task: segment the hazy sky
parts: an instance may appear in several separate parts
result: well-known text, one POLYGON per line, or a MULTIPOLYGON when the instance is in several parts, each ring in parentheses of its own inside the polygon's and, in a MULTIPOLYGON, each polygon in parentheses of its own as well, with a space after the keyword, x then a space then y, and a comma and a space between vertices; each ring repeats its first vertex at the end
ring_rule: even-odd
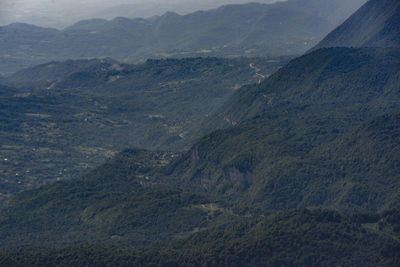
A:
POLYGON ((82 19, 95 18, 101 17, 109 19, 117 16, 134 17, 148 17, 161 14, 167 11, 174 11, 181 14, 203 9, 215 8, 222 5, 229 4, 253 2, 269 3, 278 1, 276 0, 179 0, 0 0, 0 24, 7 24, 13 22, 21 22, 30 23, 42 26, 46 26, 62 28, 82 19))

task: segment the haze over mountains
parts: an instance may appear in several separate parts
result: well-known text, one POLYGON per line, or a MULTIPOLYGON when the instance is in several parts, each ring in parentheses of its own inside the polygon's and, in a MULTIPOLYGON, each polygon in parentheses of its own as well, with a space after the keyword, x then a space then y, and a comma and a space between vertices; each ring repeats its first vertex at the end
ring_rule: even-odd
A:
MULTIPOLYGON (((224 266, 400 266, 400 260, 400 138, 400 58, 398 31, 392 30, 400 23, 390 7, 397 6, 398 0, 371 0, 328 36, 333 47, 320 48, 294 59, 264 80, 237 89, 229 99, 198 126, 198 132, 216 129, 195 142, 188 151, 172 152, 129 149, 119 153, 100 167, 79 178, 62 181, 14 195, 3 203, 0 212, 0 264, 14 266, 77 265, 224 266), (368 21, 380 17, 382 30, 372 31, 367 22, 355 32, 349 21, 368 21), (350 42, 350 48, 335 38, 346 40, 356 36, 373 36, 373 46, 350 42)), ((139 78, 122 80, 119 86, 111 90, 107 83, 117 72, 111 71, 71 75, 54 84, 61 92, 71 85, 83 85, 74 89, 92 91, 103 96, 129 92, 129 87, 121 87, 124 81, 131 86, 139 78)), ((170 78, 170 69, 180 69, 174 75, 187 74, 186 70, 193 68, 193 61, 201 65, 224 66, 218 59, 177 59, 146 62, 155 70, 149 77, 158 77, 160 65, 168 65, 161 74, 170 78)), ((43 75, 46 65, 22 72, 43 75)), ((68 64, 62 63, 54 68, 60 73, 69 73, 68 64)), ((124 67, 134 72, 147 66, 124 67)), ((223 69, 220 74, 238 75, 223 69)), ((32 87, 41 86, 42 82, 34 81, 32 87)), ((256 65, 249 64, 250 68, 258 73, 256 65)), ((23 86, 28 86, 29 81, 22 81, 23 86)))
MULTIPOLYGON (((168 11, 176 12, 180 14, 184 14, 200 10, 215 8, 227 4, 233 4, 248 3, 248 1, 242 0, 205 0, 201 1, 187 0, 184 1, 180 0, 119 0, 110 1, 100 0, 87 0, 83 1, 69 0, 59 0, 55 1, 43 0, 32 0, 28 1, 20 0, 7 0, 0 2, 0 24, 8 24, 16 22, 20 22, 38 25, 43 27, 64 28, 82 19, 95 18, 101 18, 112 19, 120 16, 133 18, 138 17, 145 18, 163 14, 168 11)), ((276 0, 260 0, 259 3, 269 3, 276 2, 276 0)))
POLYGON ((356 8, 362 4, 363 0, 344 1, 312 0, 294 0, 267 5, 254 3, 241 5, 230 5, 207 11, 201 11, 182 16, 172 12, 165 13, 164 15, 147 19, 131 19, 119 17, 109 21, 101 19, 83 20, 61 31, 53 29, 18 23, 0 27, 0 74, 10 74, 20 69, 54 60, 61 60, 100 57, 108 57, 124 61, 136 61, 143 58, 156 57, 220 56, 232 57, 236 56, 264 56, 299 55, 311 48, 336 26, 348 17, 356 8))
MULTIPOLYGON (((0 25, 4 25, 17 22, 33 24, 44 27, 49 27, 61 29, 71 25, 80 20, 92 18, 97 18, 112 19, 116 17, 141 18, 148 18, 168 12, 175 12, 182 15, 201 10, 206 10, 230 4, 248 4, 247 0, 205 0, 201 1, 187 0, 149 0, 145 1, 141 0, 117 0, 113 1, 95 0, 78 1, 70 0, 59 0, 55 1, 41 0, 32 0, 28 1, 18 0, 7 0, 0 2, 0 25)), ((361 0, 348 1, 344 9, 354 10, 366 1, 361 0)), ((260 0, 252 2, 267 4, 277 2, 277 0, 260 0)), ((335 14, 341 16, 343 15, 335 14)))

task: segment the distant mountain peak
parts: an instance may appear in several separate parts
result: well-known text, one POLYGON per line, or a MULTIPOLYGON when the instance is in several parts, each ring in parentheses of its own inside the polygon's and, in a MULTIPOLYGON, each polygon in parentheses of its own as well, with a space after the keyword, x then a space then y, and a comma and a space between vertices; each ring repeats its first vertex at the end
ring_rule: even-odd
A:
POLYGON ((179 17, 180 15, 178 13, 170 11, 166 12, 163 16, 170 17, 179 17))

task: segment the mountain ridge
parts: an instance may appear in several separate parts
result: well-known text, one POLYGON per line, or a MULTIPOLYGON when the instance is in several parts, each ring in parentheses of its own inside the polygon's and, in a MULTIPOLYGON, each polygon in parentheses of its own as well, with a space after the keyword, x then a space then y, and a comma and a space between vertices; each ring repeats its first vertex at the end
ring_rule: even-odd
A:
MULTIPOLYGON (((271 4, 263 4, 231 5, 208 11, 197 12, 182 16, 178 15, 165 15, 148 19, 138 19, 116 18, 112 20, 88 20, 79 22, 61 31, 21 24, 16 24, 0 27, 0 50, 1 58, 0 73, 10 74, 24 67, 40 64, 53 60, 82 59, 101 57, 110 57, 122 61, 136 61, 152 57, 218 56, 222 57, 253 56, 264 57, 301 54, 313 46, 336 25, 342 21, 336 18, 336 24, 318 14, 318 10, 326 8, 320 2, 330 2, 326 0, 311 1, 293 0, 288 2, 271 4), (286 17, 284 21, 280 19, 286 17)), ((343 11, 343 5, 349 5, 344 0, 333 4, 329 4, 330 12, 321 11, 325 14, 350 14, 349 10, 343 11)), ((351 0, 357 3, 365 0, 351 0)))
MULTIPOLYGON (((318 184, 318 178, 342 176, 335 172, 336 166, 326 167, 320 157, 312 156, 311 151, 326 143, 331 142, 369 120, 384 114, 397 111, 399 101, 398 80, 400 68, 393 68, 398 65, 400 57, 397 51, 388 52, 384 50, 365 48, 328 48, 321 49, 294 60, 262 83, 249 88, 245 87, 235 93, 231 99, 238 99, 239 106, 232 106, 232 110, 244 114, 244 118, 231 128, 216 131, 204 137, 178 162, 167 171, 168 175, 183 178, 189 189, 195 184, 198 190, 220 194, 227 198, 236 198, 249 204, 271 209, 299 208, 324 204, 335 198, 335 194, 327 194, 319 199, 316 195, 326 190, 320 185, 314 187, 313 183, 318 184), (263 95, 273 97, 274 106, 270 105, 271 101, 263 95), (314 62, 315 66, 303 67, 309 62, 314 62), (243 92, 248 93, 249 98, 243 98, 243 92), (248 113, 248 109, 255 109, 254 113, 248 113), (312 191, 316 198, 307 194, 312 191), (317 165, 320 158, 322 165, 317 165)), ((371 209, 379 208, 374 201, 367 204, 365 199, 360 202, 356 200, 339 205, 341 210, 364 209, 364 204, 371 209)), ((381 161, 381 173, 391 173, 390 168, 381 161)), ((365 177, 373 177, 375 171, 373 167, 365 177)), ((396 145, 396 134, 389 139, 396 145)), ((396 125, 398 117, 390 122, 396 125)), ((333 186, 328 188, 336 190, 333 186)))
MULTIPOLYGON (((0 239, 6 247, 0 252, 0 263, 19 265, 28 263, 35 265, 107 264, 112 266, 135 265, 166 266, 280 266, 284 265, 305 266, 353 266, 398 266, 400 262, 400 198, 398 193, 400 189, 400 108, 400 54, 398 49, 361 47, 357 48, 336 47, 319 49, 295 59, 262 82, 240 88, 216 114, 209 127, 221 128, 203 136, 188 151, 181 153, 162 152, 133 149, 124 151, 83 177, 57 183, 14 195, 0 207, 0 239), (17 247, 28 244, 28 249, 12 250, 12 246, 17 247), (35 250, 38 243, 47 247, 35 250)), ((93 74, 87 83, 99 78, 93 74)), ((155 62, 161 65, 167 61, 155 62)))
POLYGON ((317 45, 312 49, 314 50, 319 48, 340 46, 355 47, 400 47, 400 3, 395 0, 385 0, 381 1, 375 0, 370 0, 340 26, 329 34, 317 45))

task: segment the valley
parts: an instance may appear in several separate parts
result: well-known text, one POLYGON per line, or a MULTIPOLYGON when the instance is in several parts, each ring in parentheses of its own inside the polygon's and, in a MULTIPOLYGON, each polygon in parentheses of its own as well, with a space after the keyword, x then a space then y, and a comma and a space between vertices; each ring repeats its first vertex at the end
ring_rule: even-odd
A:
MULTIPOLYGON (((159 45, 171 45, 172 49, 158 50, 145 46, 149 54, 158 53, 159 57, 130 65, 116 56, 113 60, 104 45, 100 59, 54 61, 20 70, 1 79, 0 94, 0 159, 2 200, 0 204, 0 265, 9 266, 363 266, 400 266, 400 49, 399 26, 400 3, 396 0, 369 0, 343 23, 334 13, 345 6, 340 2, 292 0, 269 5, 254 4, 227 6, 214 10, 181 16, 171 12, 151 20, 135 20, 144 28, 158 20, 159 45), (212 55, 218 41, 229 39, 241 53, 214 57, 187 57, 200 53, 212 55), (265 52, 264 57, 243 57, 243 49, 265 52), (261 13, 257 21, 232 22, 232 18, 245 17, 261 13), (275 44, 254 37, 257 31, 257 37, 281 35, 275 44), (325 22, 333 26, 335 20, 340 25, 323 35, 325 22), (182 39, 172 35, 170 26, 180 30, 182 39), (260 21, 269 21, 271 28, 258 28, 260 21), (209 33, 216 33, 219 38, 209 39, 209 33), (292 15, 285 23, 282 14, 292 15), (198 31, 185 35, 187 29, 198 31)), ((98 32, 100 28, 116 34, 114 26, 132 28, 132 20, 119 18, 111 21, 101 20, 82 21, 67 30, 80 40, 82 31, 98 32)), ((117 52, 126 52, 123 46, 112 46, 117 52)), ((104 34, 104 44, 115 40, 104 34)))
POLYGON ((203 132, 195 127, 224 102, 241 85, 258 81, 259 77, 249 64, 256 64, 262 73, 271 74, 288 61, 285 57, 268 60, 256 58, 238 59, 199 58, 187 59, 152 60, 140 65, 131 65, 121 64, 113 60, 101 60, 54 62, 18 72, 6 80, 8 84, 17 88, 6 88, 9 94, 0 97, 0 110, 2 127, 0 131, 1 144, 0 149, 0 191, 2 199, 15 192, 37 187, 46 183, 82 175, 123 149, 131 147, 180 151, 188 148, 195 139, 200 137, 203 132))

